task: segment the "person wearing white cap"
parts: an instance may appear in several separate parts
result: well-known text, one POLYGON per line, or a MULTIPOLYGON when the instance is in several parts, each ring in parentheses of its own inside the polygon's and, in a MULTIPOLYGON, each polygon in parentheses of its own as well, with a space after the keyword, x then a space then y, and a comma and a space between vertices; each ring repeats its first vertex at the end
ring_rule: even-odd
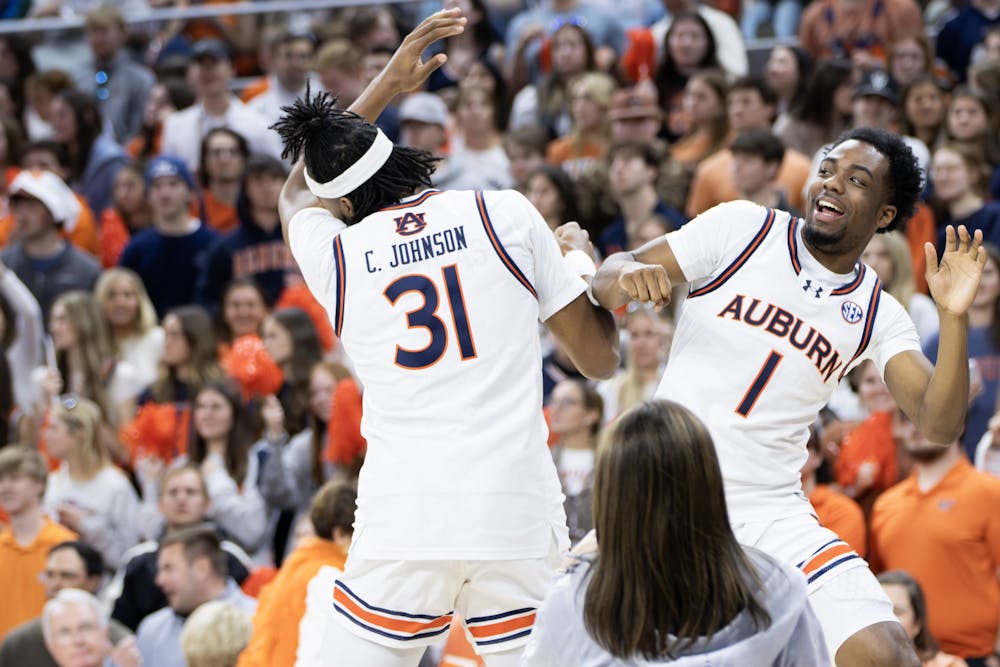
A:
POLYGON ((48 313, 53 302, 63 293, 79 289, 91 291, 101 271, 100 263, 65 240, 60 233, 60 228, 70 232, 79 215, 80 205, 72 191, 56 174, 48 171, 22 171, 10 185, 10 209, 15 222, 15 241, 0 254, 0 259, 28 288, 38 301, 43 313, 48 313))
POLYGON ((429 152, 438 157, 442 156, 446 138, 446 130, 449 120, 448 110, 444 101, 437 95, 427 92, 416 92, 405 98, 399 108, 399 115, 401 128, 400 143, 405 146, 429 152))

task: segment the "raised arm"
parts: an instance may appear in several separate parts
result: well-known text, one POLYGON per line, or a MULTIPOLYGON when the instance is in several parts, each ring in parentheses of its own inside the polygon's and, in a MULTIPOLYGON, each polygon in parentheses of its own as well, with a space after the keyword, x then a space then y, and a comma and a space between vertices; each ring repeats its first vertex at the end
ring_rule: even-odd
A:
POLYGON ((982 246, 982 232, 977 230, 973 239, 963 225, 957 231, 951 226, 947 226, 945 248, 939 264, 932 243, 925 244, 927 263, 926 275, 931 294, 939 309, 940 327, 937 362, 934 367, 920 352, 910 351, 897 354, 886 364, 885 380, 896 401, 929 441, 948 445, 959 437, 963 429, 969 397, 968 311, 976 294, 986 261, 986 253, 982 246))
POLYGON ((688 282, 670 247, 668 234, 650 241, 636 251, 613 254, 605 260, 592 280, 592 293, 603 307, 613 310, 632 301, 651 302, 661 307, 669 303, 672 285, 688 282))

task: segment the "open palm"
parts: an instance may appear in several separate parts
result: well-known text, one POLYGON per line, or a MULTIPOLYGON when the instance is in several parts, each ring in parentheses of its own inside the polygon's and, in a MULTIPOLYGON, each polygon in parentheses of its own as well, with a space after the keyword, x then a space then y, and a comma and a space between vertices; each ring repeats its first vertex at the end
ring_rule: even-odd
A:
POLYGON ((948 313, 959 316, 966 314, 976 295, 986 262, 986 252, 982 245, 982 231, 977 229, 971 238, 966 226, 959 226, 957 231, 950 224, 946 229, 946 238, 944 250, 939 263, 936 251, 931 243, 925 244, 925 253, 927 261, 926 278, 931 295, 939 308, 948 313))

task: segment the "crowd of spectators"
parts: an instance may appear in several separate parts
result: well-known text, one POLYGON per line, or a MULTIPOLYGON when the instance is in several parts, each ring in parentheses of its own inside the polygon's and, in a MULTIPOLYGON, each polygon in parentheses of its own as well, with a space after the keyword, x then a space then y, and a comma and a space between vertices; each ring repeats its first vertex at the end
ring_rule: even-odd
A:
MULTIPOLYGON (((142 18, 149 7, 192 4, 178 0, 2 0, 0 18, 81 17, 83 32, 0 33, 0 419, 0 629, 0 665, 235 665, 312 664, 324 605, 350 545, 356 479, 366 447, 359 429, 363 390, 281 237, 277 203, 289 167, 271 123, 308 87, 329 90, 347 108, 385 64, 408 27, 439 7, 436 2, 228 16, 222 0, 216 17, 156 22, 142 18)), ((857 367, 817 422, 802 483, 822 522, 838 532, 879 572, 926 664, 1000 665, 1000 272, 1000 0, 541 0, 444 0, 469 17, 466 32, 439 45, 449 59, 422 90, 392 102, 377 122, 390 139, 439 156, 434 186, 451 189, 519 189, 553 228, 575 219, 590 233, 600 256, 637 247, 724 201, 742 199, 805 215, 804 189, 825 146, 847 127, 872 126, 899 132, 927 171, 923 201, 904 231, 876 235, 863 257, 914 319, 928 358, 937 356, 937 312, 924 281, 924 243, 942 244, 947 224, 981 230, 990 250, 984 277, 969 317, 974 390, 965 435, 944 454, 926 445, 896 405, 872 364, 857 367)), ((624 366, 611 381, 588 383, 549 337, 542 378, 553 448, 574 540, 590 531, 595 452, 603 431, 624 411, 652 396, 669 353, 672 313, 632 307, 620 313, 624 366)))

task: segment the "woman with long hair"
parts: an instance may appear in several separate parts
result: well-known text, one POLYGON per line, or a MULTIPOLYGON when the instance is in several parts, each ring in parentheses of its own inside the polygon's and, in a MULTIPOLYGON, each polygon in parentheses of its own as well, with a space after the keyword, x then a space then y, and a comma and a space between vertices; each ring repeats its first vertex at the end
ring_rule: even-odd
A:
POLYGON ((268 521, 264 502, 257 489, 258 459, 250 453, 253 437, 245 407, 238 390, 228 380, 211 380, 201 387, 194 398, 192 412, 192 438, 187 454, 187 460, 200 466, 205 479, 211 505, 210 518, 250 554, 260 551, 265 542, 268 521))
MULTIPOLYGON (((323 459, 327 430, 332 414, 334 390, 339 382, 352 377, 346 367, 333 362, 319 362, 312 368, 309 381, 309 412, 307 428, 297 433, 291 433, 286 429, 283 409, 276 397, 267 397, 261 409, 264 425, 263 437, 251 450, 255 452, 267 451, 262 457, 259 485, 260 493, 269 506, 290 513, 292 518, 288 525, 295 525, 301 517, 308 515, 311 500, 315 492, 329 479, 335 475, 342 477, 352 476, 352 471, 337 469, 323 459)), ((285 544, 275 544, 276 560, 281 561, 285 544)))
POLYGON ((787 115, 780 118, 774 127, 775 134, 780 137, 787 147, 798 151, 808 156, 813 156, 824 146, 848 127, 853 111, 853 98, 854 84, 852 79, 853 69, 852 63, 845 59, 831 59, 820 62, 809 80, 803 95, 793 103, 787 115))
POLYGON ((61 462, 58 469, 50 473, 45 495, 45 506, 64 525, 79 534, 81 538, 101 553, 105 565, 111 572, 118 568, 126 551, 138 542, 138 498, 132 485, 123 473, 112 464, 110 453, 102 440, 104 422, 99 406, 92 401, 72 394, 60 396, 51 409, 44 435, 48 453, 61 462))
POLYGON ((691 75, 685 87, 682 104, 686 127, 683 134, 674 144, 671 149, 671 156, 692 172, 702 160, 725 147, 729 134, 729 129, 726 105, 728 86, 724 73, 720 70, 703 70, 691 75))
POLYGON ((917 138, 933 151, 942 143, 949 99, 947 91, 941 82, 931 73, 917 75, 903 88, 902 99, 903 112, 899 129, 901 134, 912 136, 917 138))
POLYGON ((126 245, 134 235, 152 225, 152 209, 147 198, 144 171, 142 166, 134 162, 128 162, 120 168, 114 179, 111 205, 100 213, 100 259, 103 266, 109 268, 117 265, 126 245))
POLYGON ((803 96, 812 72, 813 63, 811 57, 803 50, 795 46, 780 44, 772 48, 764 68, 764 78, 767 83, 778 96, 779 100, 777 111, 778 116, 787 113, 795 101, 803 96))
MULTIPOLYGON (((993 244, 984 244, 987 254, 987 259, 977 291, 968 313, 968 356, 981 369, 991 371, 980 373, 982 386, 981 391, 971 397, 966 419, 966 427, 961 439, 969 460, 975 460, 975 451, 978 441, 988 429, 988 421, 996 411, 998 392, 1000 388, 1000 377, 991 370, 1000 367, 1000 252, 993 244)), ((923 342, 923 352, 933 364, 937 362, 938 335, 923 342)))
POLYGON ((992 175, 988 181, 990 194, 995 199, 1000 199, 1000 111, 994 108, 995 101, 991 100, 983 93, 970 88, 960 87, 953 92, 948 110, 946 124, 946 137, 950 142, 964 144, 969 148, 979 152, 983 160, 990 165, 992 175))
POLYGON ((268 313, 267 300, 259 284, 253 278, 238 278, 229 282, 224 289, 221 302, 219 328, 219 343, 224 346, 231 346, 234 341, 241 336, 250 335, 260 336, 262 324, 268 313))
POLYGON ((61 92, 51 102, 51 116, 54 139, 67 150, 70 160, 70 183, 87 201, 91 209, 97 213, 111 205, 114 181, 117 171, 129 160, 124 149, 103 132, 103 126, 97 100, 93 95, 73 90, 61 92))
POLYGON ((937 334, 939 327, 939 319, 936 306, 929 297, 916 291, 910 250, 905 236, 899 231, 876 234, 872 237, 861 256, 861 261, 875 270, 882 284, 882 289, 892 295, 907 311, 913 320, 921 340, 926 340, 931 336, 937 334))
POLYGON ((565 379, 555 386, 548 400, 550 432, 559 438, 553 455, 565 499, 564 504, 571 543, 578 543, 593 527, 593 519, 591 511, 595 454, 603 418, 603 400, 592 384, 583 379, 565 379))
POLYGON ((42 412, 52 397, 64 392, 72 393, 91 400, 99 406, 106 422, 112 426, 119 426, 133 417, 137 398, 145 385, 137 370, 127 361, 117 355, 98 303, 91 294, 76 290, 58 296, 50 309, 49 326, 56 363, 56 368, 41 367, 34 373, 44 390, 40 407, 42 412))
POLYGON ((652 398, 661 376, 672 333, 672 325, 648 308, 639 307, 625 314, 623 329, 628 333, 625 355, 625 367, 609 380, 599 383, 598 388, 604 400, 604 415, 606 424, 638 404, 652 398))
POLYGON ((966 661, 959 657, 943 653, 928 626, 927 607, 924 594, 918 582, 909 573, 899 570, 891 570, 878 575, 878 580, 886 594, 893 603, 894 612, 911 640, 924 667, 968 667, 966 661))
POLYGON ((740 548, 730 526, 718 460, 707 428, 685 408, 673 402, 657 401, 642 404, 621 417, 605 442, 598 448, 594 486, 594 521, 598 537, 597 554, 586 557, 552 586, 538 613, 522 665, 554 667, 594 664, 607 665, 664 664, 690 656, 679 664, 748 664, 819 665, 830 664, 819 624, 808 603, 805 582, 799 571, 757 550, 740 548))
POLYGON ((569 110, 569 86, 572 81, 586 72, 596 71, 595 49, 591 37, 584 27, 569 22, 558 28, 549 39, 550 69, 537 84, 529 84, 520 89, 513 99, 510 117, 510 125, 512 130, 529 125, 540 125, 546 129, 550 137, 562 136, 568 133, 572 126, 569 110))
POLYGON ((933 187, 933 205, 936 210, 938 233, 937 244, 939 248, 944 246, 946 225, 957 227, 962 224, 972 233, 976 230, 982 231, 984 241, 1000 246, 1000 202, 988 201, 988 187, 990 176, 990 167, 983 159, 980 147, 958 142, 949 142, 939 147, 933 154, 930 170, 930 176, 933 187))
POLYGON ((314 324, 305 312, 296 307, 276 310, 265 319, 262 326, 262 341, 268 354, 284 373, 284 383, 277 395, 285 415, 286 430, 291 433, 298 433, 305 429, 308 423, 310 374, 314 365, 322 359, 322 352, 314 324))
POLYGON ((889 47, 886 68, 889 74, 896 82, 900 88, 905 88, 920 76, 933 73, 934 65, 933 47, 927 37, 918 33, 905 35, 894 40, 889 47))
POLYGON ((577 203, 576 185, 563 169, 549 165, 542 165, 529 176, 526 196, 539 212, 552 230, 567 222, 580 220, 577 203))
POLYGON ((127 151, 132 158, 143 160, 156 156, 161 152, 163 123, 170 114, 188 107, 194 103, 195 97, 190 85, 181 76, 172 75, 164 77, 151 89, 143 111, 142 127, 139 132, 127 145, 127 151))
POLYGON ((200 306, 182 306, 172 310, 163 318, 164 344, 157 379, 150 388, 150 399, 160 403, 190 402, 199 388, 209 381, 223 378, 223 372, 218 362, 216 341, 210 315, 200 306))
POLYGON ((111 340, 116 356, 133 367, 144 388, 156 381, 158 365, 163 352, 164 332, 158 324, 155 309, 147 294, 141 278, 128 268, 114 267, 103 271, 94 288, 94 295, 104 320, 106 330, 110 333, 111 340))
POLYGON ((611 142, 610 124, 607 115, 616 86, 614 79, 608 75, 600 72, 587 72, 575 79, 570 85, 570 113, 572 128, 568 134, 549 143, 545 156, 549 163, 563 168, 572 176, 577 176, 598 161, 603 159, 611 142))
POLYGON ((682 99, 690 77, 698 71, 709 69, 719 69, 721 65, 718 60, 715 37, 706 21, 697 12, 680 12, 675 15, 665 36, 662 56, 653 77, 653 81, 657 88, 660 108, 668 115, 668 127, 673 139, 683 132, 675 131, 671 118, 676 116, 681 107, 682 99))

